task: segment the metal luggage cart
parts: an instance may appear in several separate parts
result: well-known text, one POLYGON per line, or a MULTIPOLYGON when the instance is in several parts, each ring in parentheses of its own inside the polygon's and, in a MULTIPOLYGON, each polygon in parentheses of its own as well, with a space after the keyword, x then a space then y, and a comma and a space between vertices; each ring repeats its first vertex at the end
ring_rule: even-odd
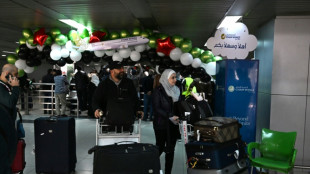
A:
POLYGON ((96 145, 109 145, 121 142, 123 143, 130 142, 135 142, 140 143, 141 135, 141 119, 136 120, 134 124, 133 125, 132 131, 127 130, 123 130, 123 127, 119 128, 120 127, 113 127, 104 123, 104 119, 97 119, 96 122, 96 145))

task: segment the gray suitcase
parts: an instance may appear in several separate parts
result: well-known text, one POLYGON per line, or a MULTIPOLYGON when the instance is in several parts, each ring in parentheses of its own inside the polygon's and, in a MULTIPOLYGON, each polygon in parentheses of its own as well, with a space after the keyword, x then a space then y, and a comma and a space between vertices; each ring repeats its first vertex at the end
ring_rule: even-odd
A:
POLYGON ((188 168, 187 170, 187 174, 236 174, 234 173, 246 174, 248 173, 246 169, 247 169, 246 160, 247 159, 242 159, 238 161, 237 162, 230 165, 222 169, 196 169, 188 168))

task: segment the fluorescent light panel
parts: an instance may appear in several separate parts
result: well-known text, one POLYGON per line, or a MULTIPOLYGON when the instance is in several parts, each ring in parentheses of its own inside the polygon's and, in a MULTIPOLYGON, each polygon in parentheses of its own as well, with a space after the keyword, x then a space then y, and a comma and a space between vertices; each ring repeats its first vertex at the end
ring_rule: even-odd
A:
POLYGON ((226 27, 232 24, 237 22, 242 16, 225 16, 225 17, 222 21, 218 26, 217 29, 221 28, 222 27, 226 27))
POLYGON ((3 51, 1 52, 6 53, 15 54, 15 52, 9 51, 3 51))
POLYGON ((87 28, 85 29, 91 30, 91 29, 73 20, 69 19, 60 19, 58 20, 64 23, 66 23, 66 24, 78 29, 82 29, 87 28))

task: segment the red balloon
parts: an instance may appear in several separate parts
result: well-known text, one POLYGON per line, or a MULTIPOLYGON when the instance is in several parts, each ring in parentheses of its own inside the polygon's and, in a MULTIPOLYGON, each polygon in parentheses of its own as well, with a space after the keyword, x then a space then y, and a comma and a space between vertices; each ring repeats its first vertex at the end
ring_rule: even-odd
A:
POLYGON ((35 44, 39 44, 41 46, 43 45, 48 37, 49 36, 45 33, 45 29, 44 28, 40 28, 37 32, 34 33, 34 39, 33 43, 35 44))
POLYGON ((106 34, 106 32, 99 31, 94 31, 96 32, 93 32, 91 37, 90 38, 89 44, 90 43, 98 42, 103 40, 106 34))
POLYGON ((172 49, 176 48, 176 46, 171 42, 171 38, 169 37, 165 38, 167 39, 157 39, 157 50, 155 51, 160 52, 166 55, 166 56, 170 56, 169 55, 172 49))

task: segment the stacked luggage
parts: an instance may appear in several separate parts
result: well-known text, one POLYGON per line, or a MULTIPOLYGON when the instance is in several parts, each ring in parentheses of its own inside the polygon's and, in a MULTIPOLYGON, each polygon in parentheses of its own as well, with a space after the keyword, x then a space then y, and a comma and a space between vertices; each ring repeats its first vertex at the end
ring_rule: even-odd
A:
POLYGON ((224 173, 228 173, 230 174, 239 172, 246 169, 246 155, 245 150, 246 144, 241 139, 239 128, 241 127, 238 121, 234 119, 230 118, 222 117, 209 117, 194 123, 194 136, 191 141, 185 144, 186 152, 187 156, 188 174, 217 173, 215 174, 224 173))

